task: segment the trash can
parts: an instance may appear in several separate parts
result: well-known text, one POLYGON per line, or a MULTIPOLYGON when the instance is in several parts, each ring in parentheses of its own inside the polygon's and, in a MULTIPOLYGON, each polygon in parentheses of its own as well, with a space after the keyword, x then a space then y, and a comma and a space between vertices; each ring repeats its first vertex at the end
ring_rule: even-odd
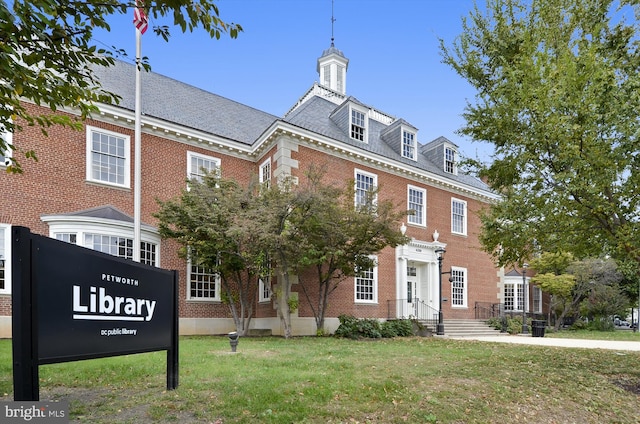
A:
POLYGON ((533 320, 531 321, 532 331, 532 336, 535 337, 544 337, 545 329, 546 325, 546 321, 542 320, 533 320))

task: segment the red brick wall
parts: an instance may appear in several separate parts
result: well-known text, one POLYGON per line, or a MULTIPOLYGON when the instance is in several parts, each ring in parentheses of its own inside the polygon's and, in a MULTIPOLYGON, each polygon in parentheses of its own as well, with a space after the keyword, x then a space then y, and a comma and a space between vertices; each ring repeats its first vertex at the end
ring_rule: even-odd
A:
MULTIPOLYGON (((0 222, 26 226, 36 233, 49 235, 48 226, 40 220, 41 215, 60 214, 99 206, 112 205, 133 217, 133 189, 116 188, 86 182, 86 130, 76 131, 59 127, 50 128, 48 138, 38 128, 26 126, 23 132, 14 135, 14 143, 19 150, 35 150, 39 158, 38 163, 16 155, 22 162, 25 174, 19 175, 0 174, 0 184, 3 188, 5 201, 0 206, 0 222)), ((431 235, 436 228, 440 232, 440 240, 448 245, 444 264, 445 271, 451 266, 467 267, 469 308, 453 309, 445 302, 445 318, 473 318, 473 301, 497 302, 496 272, 487 255, 480 251, 477 239, 479 220, 475 213, 484 205, 476 200, 456 194, 452 196, 467 201, 468 211, 468 236, 453 235, 450 231, 451 201, 452 194, 438 187, 415 181, 370 167, 355 164, 344 157, 329 155, 314 148, 300 146, 297 152, 292 152, 292 159, 299 160, 300 168, 293 173, 301 179, 309 164, 327 165, 327 179, 342 184, 353 179, 355 168, 378 175, 379 199, 391 199, 401 209, 406 209, 407 184, 425 188, 427 192, 427 228, 408 225, 407 235, 426 241, 431 241, 431 235)), ((186 185, 187 150, 219 158, 223 176, 234 178, 245 185, 258 171, 259 165, 275 152, 273 147, 256 162, 240 159, 225 151, 212 151, 163 138, 159 135, 142 133, 142 222, 155 226, 158 222, 152 215, 159 209, 156 199, 165 200, 176 197, 186 185)), ((346 279, 332 295, 326 317, 333 317, 346 313, 364 317, 387 317, 386 299, 395 299, 395 250, 388 247, 378 257, 378 304, 354 304, 354 279, 346 279)), ((179 270, 180 286, 180 316, 197 318, 229 317, 228 306, 219 303, 187 301, 186 262, 176 256, 177 242, 164 240, 161 246, 161 267, 179 270)), ((130 136, 132 158, 134 146, 134 130, 108 123, 90 120, 85 124, 130 136)), ((276 316, 271 303, 256 304, 257 316, 276 316)), ((304 296, 300 293, 299 317, 313 317, 309 305, 303 302, 304 296)), ((0 297, 0 314, 6 315, 10 306, 10 297, 0 297)), ((444 297, 451 298, 448 280, 444 275, 443 284, 444 297)), ((33 111, 46 112, 32 105, 26 105, 33 111)), ((133 186, 133 159, 130 172, 133 186)), ((294 286, 292 290, 300 292, 300 287, 294 286)))
MULTIPOLYGON (((300 162, 299 178, 303 179, 303 174, 310 164, 325 166, 328 171, 327 180, 342 184, 352 180, 356 169, 378 175, 379 200, 391 200, 399 210, 407 209, 407 184, 427 189, 427 228, 407 224, 407 235, 418 240, 431 241, 433 232, 437 229, 440 234, 439 240, 447 245, 447 250, 443 264, 443 271, 449 271, 451 266, 467 268, 467 291, 468 303, 466 308, 452 308, 450 301, 443 303, 444 318, 474 318, 475 314, 474 307, 475 301, 498 303, 498 279, 495 268, 488 255, 481 250, 478 238, 480 223, 478 213, 486 204, 472 198, 447 191, 435 186, 409 179, 373 168, 354 163, 342 157, 330 156, 316 149, 300 146, 298 152, 292 154, 292 158, 296 159, 300 162), (451 197, 467 202, 467 235, 463 236, 451 233, 451 197)), ((354 303, 354 282, 352 278, 343 281, 330 300, 326 317, 334 317, 342 313, 346 313, 364 317, 387 317, 387 300, 395 299, 396 293, 395 249, 387 248, 378 255, 378 305, 358 304, 354 303)), ((451 299, 451 290, 447 275, 443 275, 443 297, 451 299)), ((307 307, 301 306, 300 316, 312 316, 307 307)))

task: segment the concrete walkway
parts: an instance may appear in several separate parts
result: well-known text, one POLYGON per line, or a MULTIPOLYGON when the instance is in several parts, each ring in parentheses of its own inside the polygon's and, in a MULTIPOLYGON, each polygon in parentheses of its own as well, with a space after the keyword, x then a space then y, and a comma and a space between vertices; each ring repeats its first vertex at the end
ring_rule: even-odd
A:
POLYGON ((554 338, 548 337, 536 337, 520 335, 509 336, 506 335, 502 336, 489 336, 467 337, 450 337, 459 340, 476 340, 486 342, 521 344, 545 346, 580 348, 600 349, 604 349, 620 351, 636 351, 640 352, 640 342, 630 341, 587 340, 583 339, 554 338))

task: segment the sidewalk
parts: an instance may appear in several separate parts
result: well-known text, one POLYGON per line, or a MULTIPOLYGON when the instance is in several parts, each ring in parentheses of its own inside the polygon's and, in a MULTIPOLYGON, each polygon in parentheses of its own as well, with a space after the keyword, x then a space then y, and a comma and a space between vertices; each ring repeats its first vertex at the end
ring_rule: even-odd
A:
POLYGON ((486 342, 521 344, 545 346, 598 349, 602 349, 622 351, 636 351, 640 352, 640 342, 630 341, 587 340, 583 339, 552 338, 550 337, 536 337, 520 335, 509 336, 505 335, 503 336, 489 336, 467 337, 450 337, 459 340, 474 340, 486 342))

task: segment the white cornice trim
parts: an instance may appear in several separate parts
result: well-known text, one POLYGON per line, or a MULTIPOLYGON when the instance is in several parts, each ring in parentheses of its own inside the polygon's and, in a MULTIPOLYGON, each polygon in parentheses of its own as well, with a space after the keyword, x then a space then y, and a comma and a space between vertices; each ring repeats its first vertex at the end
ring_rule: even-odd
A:
MULTIPOLYGON (((247 157, 254 149, 250 146, 240 142, 201 131, 196 130, 163 120, 156 118, 142 115, 141 124, 142 132, 147 134, 159 136, 175 141, 203 148, 209 150, 221 151, 232 156, 248 159, 247 157)), ((99 116, 91 116, 91 119, 107 121, 113 123, 133 129, 135 119, 134 112, 117 106, 101 104, 99 106, 100 113, 99 116)))
MULTIPOLYGON (((361 164, 395 174, 411 180, 436 186, 487 202, 499 201, 500 195, 465 184, 448 179, 421 169, 358 148, 280 120, 274 121, 251 146, 229 139, 185 127, 159 119, 142 115, 142 126, 143 133, 157 136, 209 150, 248 160, 257 161, 272 147, 279 135, 287 135, 300 140, 308 145, 334 156, 345 156, 361 164)), ((135 117, 133 112, 118 106, 103 104, 99 104, 100 115, 89 117, 95 120, 102 120, 133 129, 135 117)))
POLYGON ((444 188, 471 197, 488 202, 498 201, 500 197, 494 193, 476 188, 460 182, 450 180, 436 174, 372 153, 347 144, 341 143, 333 139, 279 120, 265 134, 265 138, 257 141, 256 145, 275 140, 281 134, 296 138, 304 142, 309 146, 339 157, 347 157, 363 165, 389 172, 413 180, 444 188))

